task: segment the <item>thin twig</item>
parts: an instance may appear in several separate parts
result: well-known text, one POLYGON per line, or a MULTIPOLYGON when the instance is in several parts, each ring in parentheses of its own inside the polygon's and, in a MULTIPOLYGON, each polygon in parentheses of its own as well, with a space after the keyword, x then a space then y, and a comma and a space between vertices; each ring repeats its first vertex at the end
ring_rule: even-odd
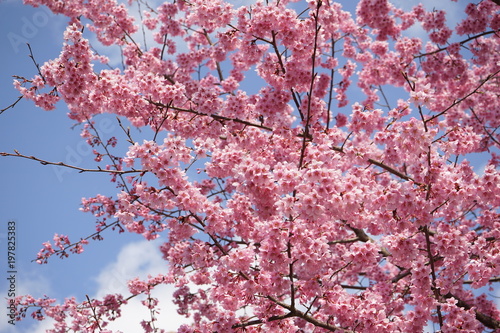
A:
POLYGON ((439 289, 436 284, 437 277, 436 274, 436 269, 434 260, 434 256, 432 254, 430 236, 428 227, 424 225, 423 230, 425 236, 426 244, 426 249, 429 259, 431 270, 432 284, 432 288, 435 298, 438 303, 436 307, 438 319, 440 327, 443 327, 443 317, 441 311, 441 307, 439 304, 441 296, 439 289))
POLYGON ((90 308, 91 308, 93 314, 92 317, 94 317, 95 321, 96 324, 100 331, 102 330, 99 323, 99 318, 95 310, 95 306, 93 306, 90 299, 88 295, 86 295, 87 300, 90 308))
POLYGON ((99 165, 97 169, 89 169, 71 165, 61 162, 52 162, 41 159, 34 156, 30 156, 24 155, 15 150, 15 153, 0 152, 0 156, 8 156, 17 157, 34 160, 39 162, 43 165, 52 165, 64 167, 77 170, 81 173, 86 172, 97 172, 117 174, 119 175, 133 173, 144 173, 148 170, 137 170, 133 169, 129 170, 106 170, 99 167, 99 165))
POLYGON ((27 43, 28 48, 30 53, 29 57, 31 58, 38 71, 38 73, 42 79, 44 83, 46 82, 45 78, 41 73, 40 67, 38 63, 36 61, 31 47, 29 43, 27 43))
POLYGON ((475 89, 465 96, 456 100, 449 106, 444 110, 437 114, 425 120, 425 123, 429 122, 439 117, 455 106, 459 104, 465 100, 472 95, 478 92, 479 89, 492 78, 497 75, 500 71, 500 70, 499 70, 494 73, 487 76, 475 89))
POLYGON ((24 96, 22 95, 18 97, 17 100, 10 105, 2 109, 0 109, 0 114, 1 114, 5 111, 10 108, 14 108, 17 103, 21 100, 22 100, 24 96))

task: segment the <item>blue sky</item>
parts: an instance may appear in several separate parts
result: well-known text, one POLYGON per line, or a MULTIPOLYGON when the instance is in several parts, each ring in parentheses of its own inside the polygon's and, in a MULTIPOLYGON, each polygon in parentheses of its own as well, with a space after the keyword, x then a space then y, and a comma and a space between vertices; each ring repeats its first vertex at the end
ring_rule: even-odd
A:
MULTIPOLYGON (((81 255, 73 255, 63 260, 53 258, 48 265, 39 265, 32 262, 43 243, 52 239, 54 233, 69 235, 73 241, 94 233, 94 219, 91 214, 79 212, 81 198, 93 196, 98 193, 110 196, 116 194, 117 190, 106 174, 80 174, 76 171, 41 165, 34 161, 9 157, 0 157, 1 186, 0 197, 0 271, 1 276, 0 293, 3 298, 6 294, 6 242, 7 221, 15 221, 17 228, 16 260, 17 276, 17 294, 31 294, 37 298, 46 294, 61 301, 66 297, 74 296, 83 301, 86 293, 91 297, 111 292, 127 292, 126 287, 123 283, 129 278, 166 271, 167 264, 162 260, 156 247, 161 239, 152 243, 145 242, 141 236, 129 234, 105 233, 103 242, 92 242, 81 255)), ((55 16, 45 9, 24 6, 20 0, 0 1, 0 43, 2 51, 0 57, 0 109, 14 102, 19 94, 12 86, 12 74, 31 78, 36 72, 25 42, 30 44, 38 63, 57 57, 61 49, 62 35, 67 19, 55 16)), ((55 111, 47 112, 37 108, 30 101, 21 101, 15 107, 0 114, 0 152, 11 152, 15 149, 24 154, 37 156, 46 160, 71 164, 84 167, 93 167, 92 157, 88 148, 80 137, 78 128, 72 129, 74 122, 67 117, 65 108, 61 102, 55 111)), ((48 326, 28 320, 12 326, 7 323, 5 306, 0 306, 0 331, 8 333, 43 332, 48 326)), ((130 331, 134 321, 139 317, 141 306, 131 304, 123 317, 129 317, 112 328, 130 331)), ((181 321, 171 305, 164 305, 162 319, 165 328, 173 330, 181 321)), ((97 124, 109 134, 120 133, 117 126, 107 126, 106 119, 114 119, 106 115, 97 119, 97 124)), ((158 291, 164 301, 168 301, 173 288, 163 287, 158 291)), ((426 0, 431 9, 436 4, 426 0)))
MULTIPOLYGON (((98 193, 111 196, 118 191, 105 174, 80 174, 76 171, 49 166, 25 159, 0 157, 1 186, 0 197, 0 219, 1 273, 0 295, 6 297, 6 243, 7 221, 16 221, 17 233, 16 242, 17 294, 31 294, 37 298, 46 294, 59 300, 72 296, 82 300, 86 294, 92 296, 106 292, 126 292, 124 281, 137 275, 145 277, 149 273, 164 271, 166 264, 160 257, 156 247, 146 243, 140 235, 110 233, 104 234, 105 241, 92 243, 83 254, 71 256, 63 260, 54 257, 46 266, 32 262, 43 243, 52 239, 54 233, 65 234, 76 240, 94 232, 94 219, 92 215, 78 211, 82 197, 91 197, 98 193), (131 253, 140 253, 146 249, 149 256, 134 257, 131 253)), ((0 75, 0 108, 6 107, 17 99, 18 95, 12 84, 12 74, 31 78, 36 72, 25 42, 30 44, 38 63, 57 57, 61 49, 62 35, 67 19, 55 16, 45 9, 24 6, 21 1, 0 1, 0 36, 2 45, 0 75)), ((92 157, 87 145, 80 137, 78 128, 72 129, 74 122, 66 116, 67 110, 61 102, 55 111, 46 112, 36 108, 30 101, 21 101, 16 106, 0 115, 0 151, 11 152, 15 149, 24 154, 33 155, 51 161, 60 161, 79 166, 92 167, 92 157)), ((5 306, 0 306, 0 332, 44 332, 44 325, 33 325, 32 319, 17 323, 15 327, 7 324, 5 306)), ((97 120, 97 125, 112 134, 118 131, 118 126, 109 126, 104 116, 97 120)))

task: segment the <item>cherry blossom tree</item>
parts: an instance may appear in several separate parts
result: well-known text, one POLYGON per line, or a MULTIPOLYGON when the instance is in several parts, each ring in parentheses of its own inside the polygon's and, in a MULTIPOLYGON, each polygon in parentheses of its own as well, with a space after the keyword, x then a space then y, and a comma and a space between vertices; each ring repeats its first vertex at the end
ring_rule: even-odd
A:
POLYGON ((140 15, 114 0, 75 1, 25 0, 28 5, 45 6, 69 19, 60 56, 41 65, 32 79, 18 78, 14 84, 23 97, 45 110, 55 109, 58 102, 68 105, 69 117, 82 126, 81 134, 94 149, 96 169, 87 169, 13 152, 3 154, 90 172, 108 173, 119 189, 115 197, 98 196, 83 199, 82 209, 96 217, 96 233, 76 241, 56 233, 53 243, 44 243, 37 262, 82 252, 87 244, 112 230, 142 234, 148 241, 162 236, 161 251, 170 268, 161 275, 128 281, 129 295, 110 294, 101 299, 67 300, 61 305, 51 298, 37 299, 29 295, 16 298, 19 319, 28 315, 40 320, 51 316, 55 321, 53 332, 107 332, 107 323, 120 317, 121 309, 131 297, 141 297, 152 316, 141 321, 145 332, 163 332, 157 325, 157 311, 162 305, 151 293, 157 285, 172 284, 176 289, 174 300, 180 314, 193 317, 193 324, 180 327, 179 332, 420 332, 429 324, 442 332, 500 332, 500 313, 494 300, 480 289, 500 282, 500 156, 500 7, 492 0, 455 4, 464 10, 463 20, 449 24, 444 10, 428 9, 416 3, 410 11, 398 8, 388 0, 360 0, 353 14, 332 0, 268 0, 245 5, 217 0, 175 0, 154 7, 140 0, 140 15), (102 137, 93 122, 102 113, 115 113, 124 135, 121 139, 102 137), (104 51, 98 54, 88 41, 93 37, 105 46, 120 46, 124 64, 112 66, 104 51), (127 126, 149 129, 150 138, 137 140, 127 126), (482 169, 471 165, 471 158, 481 158, 486 164, 482 169), (117 154, 117 147, 126 147, 126 154, 117 154))

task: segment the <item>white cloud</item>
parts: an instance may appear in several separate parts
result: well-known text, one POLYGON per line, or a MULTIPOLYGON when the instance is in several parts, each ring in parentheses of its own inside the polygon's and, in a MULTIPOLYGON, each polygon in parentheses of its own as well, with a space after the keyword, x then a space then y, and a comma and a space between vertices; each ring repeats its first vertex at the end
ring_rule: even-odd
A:
MULTIPOLYGON (((42 322, 34 322, 30 317, 21 322, 15 322, 15 326, 8 322, 7 311, 6 304, 6 300, 2 297, 7 297, 8 293, 7 287, 1 290, 2 299, 4 300, 0 309, 0 332, 9 333, 43 333, 51 327, 52 320, 46 320, 42 322)), ((16 295, 35 295, 52 294, 53 292, 50 282, 44 275, 37 273, 33 270, 31 271, 24 269, 21 275, 19 272, 16 276, 16 290, 15 288, 16 295)))
MULTIPOLYGON (((135 277, 143 279, 149 274, 154 276, 160 273, 164 274, 168 269, 168 263, 161 258, 161 254, 158 248, 158 242, 142 241, 126 245, 120 252, 115 262, 103 268, 100 274, 96 279, 99 285, 96 297, 100 298, 106 294, 115 293, 128 294, 127 281, 135 277)), ((179 315, 176 311, 176 307, 172 302, 172 295, 174 291, 174 287, 170 285, 163 285, 155 288, 151 296, 159 298, 159 305, 160 313, 157 317, 156 327, 165 329, 167 332, 176 331, 179 326, 185 323, 190 323, 189 319, 179 315)), ((109 324, 107 328, 113 331, 132 332, 143 332, 140 324, 141 320, 149 318, 149 310, 139 302, 145 298, 133 298, 128 304, 123 307, 121 318, 109 324)))
MULTIPOLYGON (((97 290, 93 298, 102 299, 103 295, 118 293, 126 296, 130 295, 127 285, 128 280, 135 278, 146 279, 148 275, 154 276, 160 273, 166 274, 168 267, 168 263, 162 259, 161 254, 158 248, 159 242, 140 241, 128 244, 121 249, 115 261, 104 267, 95 279, 97 283, 97 290)), ((172 300, 172 295, 175 289, 170 285, 156 286, 151 296, 158 298, 159 304, 157 308, 160 312, 157 316, 156 327, 164 329, 168 332, 175 332, 180 325, 190 323, 191 320, 178 314, 172 300)), ((149 319, 149 310, 140 303, 143 298, 133 298, 128 304, 122 306, 122 316, 115 321, 110 323, 106 328, 116 332, 143 332, 140 321, 149 319)), ((5 306, 1 306, 0 332, 11 333, 44 333, 49 329, 53 328, 53 320, 49 318, 40 322, 33 322, 32 318, 27 318, 14 326, 9 324, 5 319, 7 315, 5 306)), ((29 273, 23 280, 18 280, 17 290, 18 294, 30 294, 34 295, 47 294, 53 294, 53 288, 47 278, 29 273)), ((73 293, 81 300, 85 291, 76 289, 73 293)), ((3 288, 2 295, 7 295, 7 291, 3 288)))
POLYGON ((95 279, 99 286, 99 290, 96 296, 100 297, 106 294, 113 293, 123 293, 128 291, 127 280, 133 278, 138 277, 144 279, 149 274, 154 275, 160 273, 164 273, 168 268, 168 263, 161 258, 161 254, 158 248, 159 244, 158 242, 139 241, 141 242, 130 243, 122 248, 117 257, 116 261, 104 267, 99 275, 95 279))
POLYGON ((36 325, 34 325, 31 329, 26 331, 26 332, 41 333, 46 333, 47 330, 52 329, 53 329, 53 325, 54 321, 53 319, 48 319, 41 322, 36 325))

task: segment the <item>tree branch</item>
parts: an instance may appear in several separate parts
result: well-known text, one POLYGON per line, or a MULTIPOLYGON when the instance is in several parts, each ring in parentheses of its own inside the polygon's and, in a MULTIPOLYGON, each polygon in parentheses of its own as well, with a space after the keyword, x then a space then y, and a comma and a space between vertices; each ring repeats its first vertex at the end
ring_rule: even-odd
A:
POLYGON ((481 82, 476 88, 465 96, 456 100, 449 106, 444 110, 437 114, 425 120, 425 123, 429 122, 439 117, 455 106, 459 104, 465 100, 472 95, 478 92, 481 87, 488 82, 488 81, 499 73, 500 73, 500 70, 497 71, 489 75, 483 80, 481 82))
MULTIPOLYGON (((476 310, 474 310, 476 317, 476 319, 480 322, 485 326, 492 329, 500 329, 500 321, 497 320, 483 313, 476 310)), ((453 298, 457 300, 457 306, 463 308, 469 311, 472 307, 467 303, 462 300, 458 297, 451 293, 449 293, 443 296, 446 298, 453 298)))
MULTIPOLYGON (((462 46, 462 45, 467 43, 468 42, 476 39, 483 36, 496 33, 499 31, 489 31, 478 34, 479 35, 472 36, 458 43, 462 46)), ((446 46, 430 52, 421 54, 417 56, 414 56, 415 59, 420 58, 438 53, 447 50, 448 46, 446 46)), ((499 4, 500 6, 500 0, 491 0, 493 1, 497 4, 499 4)))
POLYGON ((2 114, 2 113, 10 108, 14 108, 15 105, 22 99, 23 99, 24 96, 22 95, 18 97, 17 100, 8 106, 2 109, 0 109, 0 114, 2 114))
POLYGON ((99 165, 97 169, 89 169, 71 165, 61 162, 52 162, 41 159, 34 156, 30 156, 24 155, 20 153, 16 150, 14 154, 12 153, 0 152, 0 156, 8 156, 17 157, 34 160, 39 162, 43 165, 52 165, 64 167, 77 170, 81 173, 86 172, 98 172, 116 174, 123 175, 121 174, 138 173, 144 173, 148 170, 137 170, 133 169, 129 170, 106 170, 99 167, 99 165))
POLYGON ((269 127, 265 126, 261 124, 253 123, 249 121, 243 120, 236 118, 231 118, 214 114, 208 114, 204 113, 191 109, 186 109, 164 104, 159 102, 152 101, 151 99, 145 99, 150 103, 159 107, 168 109, 169 108, 173 110, 194 114, 198 116, 203 116, 210 117, 218 121, 230 121, 243 124, 248 126, 260 128, 269 131, 273 131, 273 129, 269 127))
POLYGON ((320 327, 332 332, 340 331, 346 333, 355 333, 355 331, 347 330, 318 320, 306 314, 299 310, 293 308, 289 305, 278 300, 271 296, 267 296, 267 298, 276 304, 290 311, 290 316, 300 318, 316 326, 316 327, 320 327))

